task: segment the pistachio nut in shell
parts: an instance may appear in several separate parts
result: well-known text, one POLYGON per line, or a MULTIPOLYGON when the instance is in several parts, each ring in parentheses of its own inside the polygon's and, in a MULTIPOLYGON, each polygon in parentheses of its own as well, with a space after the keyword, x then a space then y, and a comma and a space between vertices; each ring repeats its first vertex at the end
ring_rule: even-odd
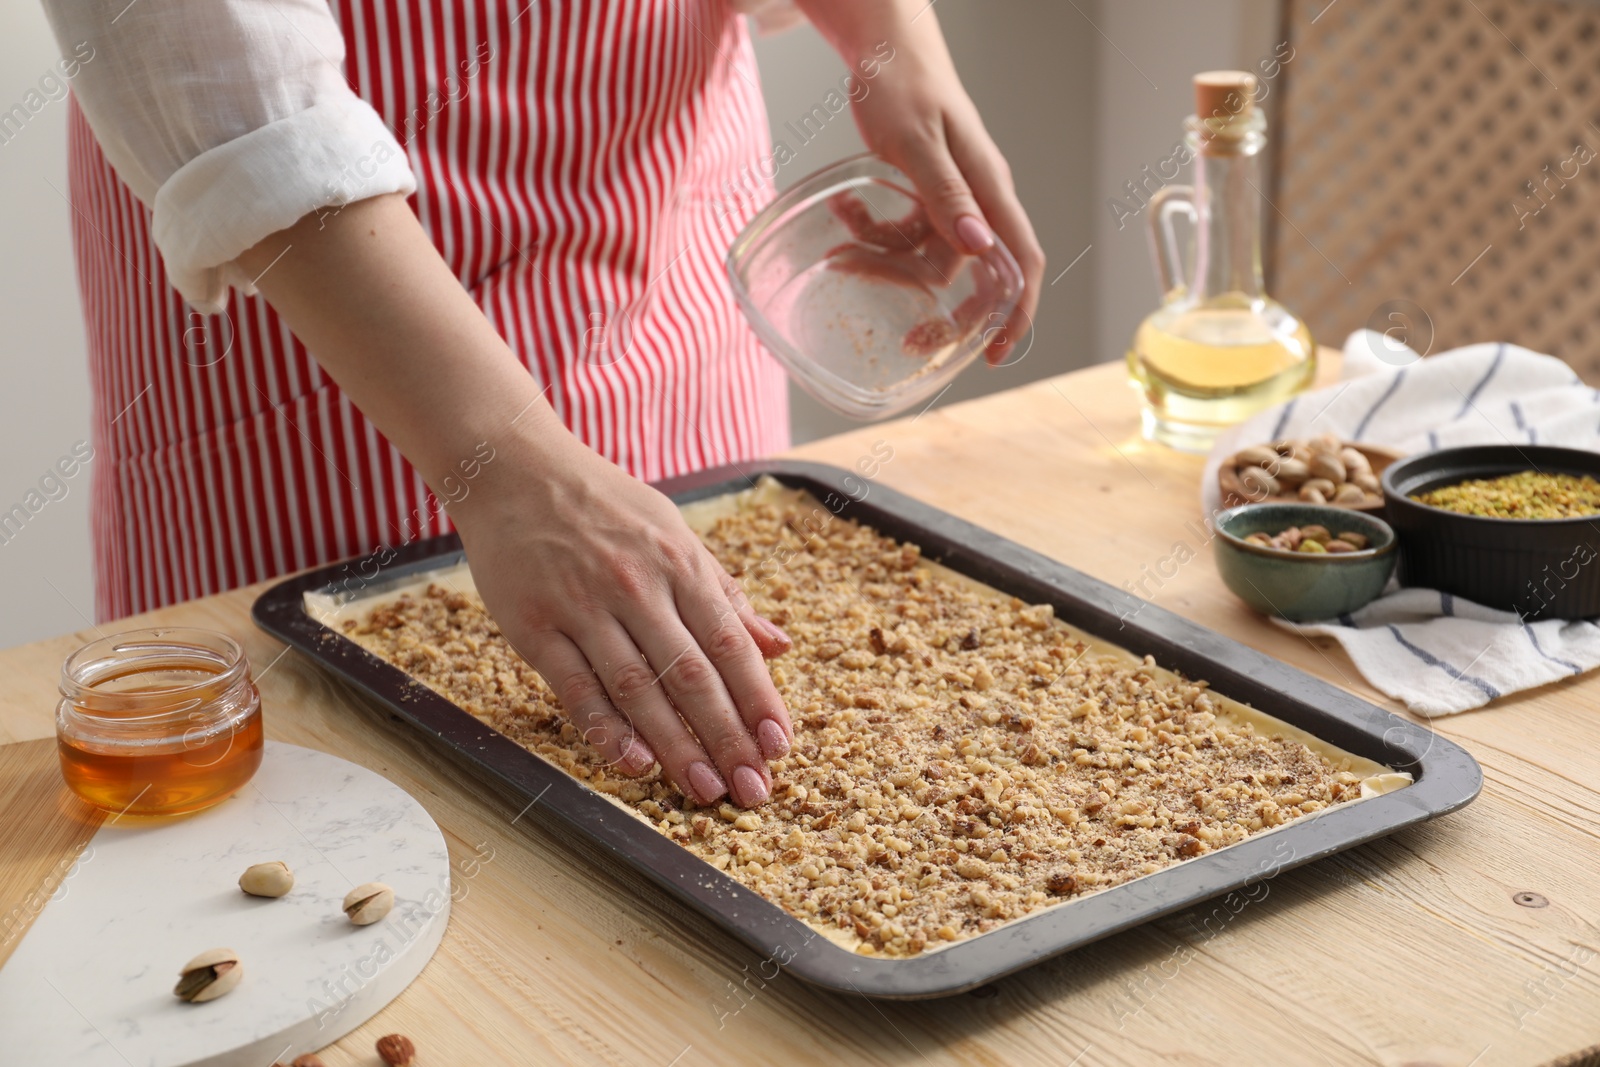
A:
POLYGON ((1353 483, 1347 483, 1339 486, 1333 501, 1340 504, 1363 504, 1366 500, 1366 494, 1361 487, 1353 483))
POLYGON ((1238 472, 1239 479, 1248 494, 1254 499, 1259 500, 1269 496, 1277 495, 1280 490, 1280 486, 1277 480, 1263 468, 1255 467, 1246 467, 1238 472))
POLYGON ((1293 458, 1285 458, 1278 465, 1276 476, 1280 482, 1289 487, 1297 486, 1305 482, 1309 477, 1309 467, 1307 463, 1293 458))
POLYGON ((237 953, 228 948, 217 948, 197 955, 182 968, 180 979, 174 989, 174 994, 183 1000, 193 1003, 200 1003, 215 999, 231 991, 242 980, 242 968, 237 953))
POLYGON ((1370 471, 1370 462, 1364 454, 1355 448, 1347 446, 1340 450, 1339 457, 1346 467, 1347 474, 1353 476, 1356 472, 1370 471))
POLYGON ((1323 453, 1314 456, 1309 464, 1309 472, 1312 477, 1326 479, 1338 485, 1346 481, 1347 474, 1344 463, 1335 455, 1323 453))
POLYGON ((252 865, 240 876, 239 885, 242 891, 253 896, 273 898, 282 897, 292 889, 294 882, 293 874, 283 861, 272 861, 252 865))
POLYGON ((1314 489, 1326 497, 1330 497, 1336 492, 1337 486, 1330 480, 1323 478, 1311 478, 1303 483, 1302 489, 1314 489))
POLYGON ((1242 450, 1234 456, 1235 464, 1242 467, 1252 466, 1259 467, 1270 467, 1276 465, 1280 458, 1276 450, 1264 445, 1256 445, 1242 450))
POLYGON ((357 925, 366 925, 377 922, 386 916, 393 907, 395 896, 392 888, 381 882, 371 882, 355 887, 344 898, 343 909, 351 922, 357 925))

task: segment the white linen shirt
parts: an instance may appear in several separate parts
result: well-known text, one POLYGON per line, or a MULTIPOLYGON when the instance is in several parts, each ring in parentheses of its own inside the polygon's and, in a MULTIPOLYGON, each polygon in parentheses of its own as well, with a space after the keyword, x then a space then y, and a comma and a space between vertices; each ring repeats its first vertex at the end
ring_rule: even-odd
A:
POLYGON ((108 160, 136 196, 152 209, 152 234, 173 284, 190 305, 209 314, 223 310, 230 283, 248 294, 255 288, 234 262, 243 251, 315 211, 387 193, 411 194, 417 186, 405 153, 379 115, 350 89, 342 72, 346 43, 324 0, 43 0, 46 13, 62 54, 80 58, 72 89, 108 160))

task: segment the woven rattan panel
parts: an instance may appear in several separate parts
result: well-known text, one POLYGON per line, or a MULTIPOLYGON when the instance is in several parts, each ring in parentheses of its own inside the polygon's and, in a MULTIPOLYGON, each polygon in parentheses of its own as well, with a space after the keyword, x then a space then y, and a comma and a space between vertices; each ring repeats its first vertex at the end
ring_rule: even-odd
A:
POLYGON ((1559 355, 1595 385, 1600 383, 1600 126, 1600 7, 1580 4, 1475 0, 1285 0, 1285 27, 1292 47, 1273 117, 1273 206, 1266 208, 1270 291, 1308 322, 1318 342, 1337 345, 1363 324, 1394 330, 1415 347, 1438 351, 1474 341, 1503 340, 1559 355))

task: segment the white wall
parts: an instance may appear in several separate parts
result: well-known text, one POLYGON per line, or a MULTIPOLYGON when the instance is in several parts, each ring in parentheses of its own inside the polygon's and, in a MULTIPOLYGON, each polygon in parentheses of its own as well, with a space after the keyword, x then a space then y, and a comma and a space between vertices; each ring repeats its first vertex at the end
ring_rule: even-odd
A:
MULTIPOLYGON (((986 127, 1010 162, 1020 194, 1051 264, 1047 283, 1093 240, 1093 216, 1087 209, 1087 191, 1094 180, 1093 153, 1095 73, 1100 40, 1072 5, 1052 0, 940 0, 932 12, 941 22, 962 79, 984 118, 986 127)), ((1035 323, 1034 344, 1019 362, 997 370, 974 365, 939 399, 940 406, 1084 365, 1094 317, 1094 272, 1076 269, 1043 290, 1035 323)), ((781 132, 784 122, 808 111, 846 71, 812 27, 807 26, 756 42, 773 135, 795 142, 781 132)), ((837 159, 864 150, 852 122, 842 116, 777 176, 781 188, 837 159)), ((796 387, 790 394, 795 440, 803 441, 860 425, 825 409, 796 387)))
POLYGON ((1124 192, 1122 183, 1139 178, 1141 168, 1167 158, 1181 138, 1183 120, 1194 111, 1191 75, 1202 70, 1239 68, 1256 71, 1258 60, 1271 55, 1278 31, 1276 5, 1272 0, 1237 0, 1179 4, 1168 0, 1104 0, 1096 6, 1103 47, 1099 50, 1096 96, 1094 250, 1081 266, 1091 266, 1097 278, 1096 318, 1086 363, 1123 358, 1138 323, 1155 308, 1159 295, 1147 242, 1145 215, 1130 219, 1119 229, 1106 201, 1124 192))
MULTIPOLYGON (((0 368, 0 513, 24 502, 42 475, 78 441, 89 437, 89 410, 85 347, 70 246, 65 158, 66 100, 48 101, 0 150, 0 368)), ((93 613, 88 520, 88 470, 67 481, 67 496, 47 503, 11 540, 0 545, 0 647, 88 625, 93 613)), ((23 0, 0 11, 0 112, 24 101, 58 57, 39 3, 23 0)))
MULTIPOLYGON (((965 82, 1007 157, 1051 263, 1047 283, 1087 247, 1093 246, 1071 271, 1043 290, 1032 351, 1016 366, 995 372, 976 366, 944 397, 945 403, 1122 355, 1132 330, 1156 299, 1141 229, 1115 230, 1104 201, 1143 165, 1166 154, 1190 108, 1188 75, 1201 69, 1252 64, 1275 43, 1271 0, 1076 0, 940 0, 936 9, 965 82)), ((0 150, 0 366, 0 512, 23 500, 49 466, 89 433, 84 343, 69 245, 64 156, 65 105, 52 101, 0 150)), ((7 596, 0 616, 0 646, 85 626, 92 609, 86 473, 73 480, 66 498, 47 504, 11 542, 0 545, 0 588, 7 596)), ((807 110, 844 73, 841 65, 813 31, 807 28, 757 43, 774 127, 807 110)), ((22 101, 56 58, 39 4, 25 0, 0 8, 0 111, 22 101)), ((805 148, 779 181, 786 183, 861 148, 852 123, 839 120, 805 148)), ((796 391, 793 407, 797 440, 855 425, 827 412, 796 391)))

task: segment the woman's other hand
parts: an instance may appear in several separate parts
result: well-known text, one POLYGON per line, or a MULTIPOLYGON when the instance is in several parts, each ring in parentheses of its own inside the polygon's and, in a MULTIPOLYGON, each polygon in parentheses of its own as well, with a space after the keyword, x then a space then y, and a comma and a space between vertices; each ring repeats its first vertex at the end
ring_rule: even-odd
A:
POLYGON ((931 4, 924 0, 886 0, 869 4, 856 0, 800 0, 800 6, 840 54, 861 90, 851 92, 856 123, 868 148, 906 173, 921 194, 936 230, 955 247, 973 255, 988 249, 996 233, 1020 265, 1026 283, 1018 307, 1003 328, 993 330, 986 354, 990 364, 1002 364, 1031 328, 1046 260, 1026 213, 1016 195, 1009 166, 985 128, 973 102, 962 87, 931 4))

